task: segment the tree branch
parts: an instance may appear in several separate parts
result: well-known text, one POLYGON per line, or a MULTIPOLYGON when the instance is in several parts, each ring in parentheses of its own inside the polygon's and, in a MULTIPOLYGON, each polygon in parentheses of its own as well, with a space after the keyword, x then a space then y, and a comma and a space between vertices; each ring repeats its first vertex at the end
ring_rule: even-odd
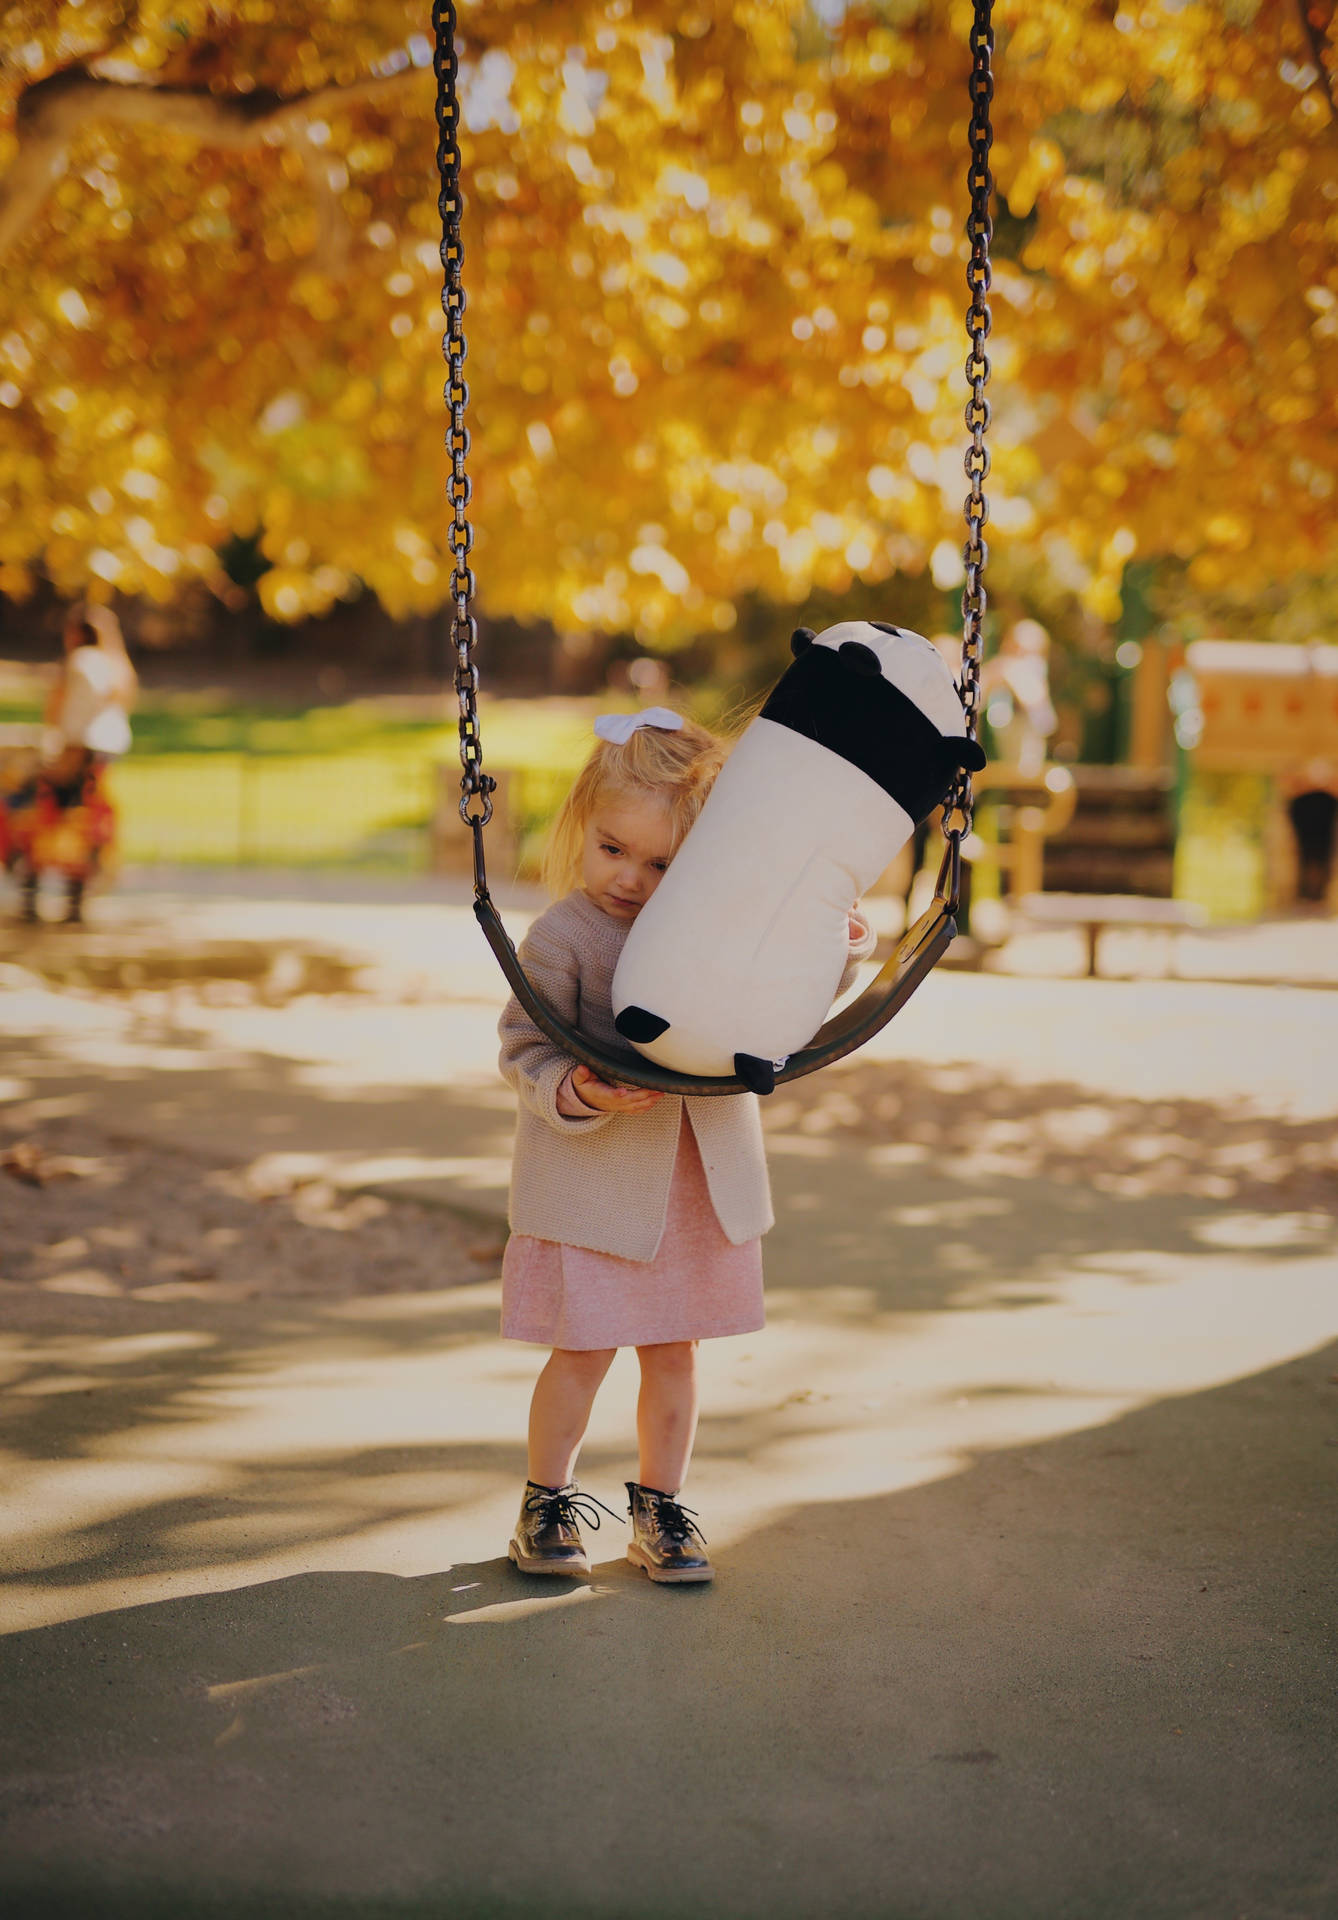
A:
POLYGON ((1310 0, 1298 0, 1298 9, 1319 79, 1323 82, 1334 118, 1338 121, 1338 73, 1326 58, 1331 52, 1330 28, 1332 23, 1333 7, 1329 7, 1327 19, 1323 18, 1321 8, 1310 0))
POLYGON ((326 86, 288 98, 267 92, 221 96, 205 89, 118 83, 77 65, 34 84, 19 99, 16 116, 17 154, 0 186, 0 257, 25 234, 67 166, 69 146, 76 135, 95 122, 148 127, 182 134, 204 145, 239 150, 294 141, 313 118, 355 103, 388 100, 403 92, 407 83, 431 78, 431 69, 408 66, 392 74, 369 76, 344 86, 326 86))

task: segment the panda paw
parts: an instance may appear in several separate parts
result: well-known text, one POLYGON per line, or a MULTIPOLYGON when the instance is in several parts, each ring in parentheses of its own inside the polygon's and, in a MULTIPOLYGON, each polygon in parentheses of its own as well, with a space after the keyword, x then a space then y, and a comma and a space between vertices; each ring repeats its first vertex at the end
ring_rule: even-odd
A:
POLYGON ((776 1080, 776 1069, 773 1061, 745 1053, 735 1053, 734 1058, 735 1075, 753 1094, 768 1095, 774 1091, 776 1080))
POLYGON ((621 1036, 635 1044, 649 1044, 663 1035, 670 1027, 669 1021, 638 1006, 633 1005, 625 1008, 616 1016, 614 1023, 615 1029, 621 1036))

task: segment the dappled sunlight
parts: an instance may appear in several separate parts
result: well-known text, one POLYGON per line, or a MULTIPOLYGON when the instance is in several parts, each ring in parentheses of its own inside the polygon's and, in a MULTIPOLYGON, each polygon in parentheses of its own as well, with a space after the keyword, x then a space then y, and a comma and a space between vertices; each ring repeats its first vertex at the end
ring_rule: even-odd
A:
MULTIPOLYGON (((61 1337, 58 1355, 30 1340, 31 1371, 19 1381, 7 1429, 12 1581, 7 1609, 26 1621, 67 1617, 122 1595, 226 1582, 242 1566, 263 1577, 346 1564, 350 1549, 390 1571, 428 1573, 451 1551, 477 1553, 505 1539, 523 1470, 524 1407, 540 1355, 510 1349, 494 1338, 497 1291, 492 1283, 435 1295, 358 1299, 301 1317, 265 1315, 250 1331, 219 1323, 213 1336, 61 1337), (45 1419, 71 1392, 85 1396, 82 1443, 64 1470, 42 1456, 67 1422, 45 1419)), ((959 1290, 937 1310, 894 1308, 855 1287, 777 1289, 768 1333, 704 1347, 704 1415, 692 1489, 711 1518, 711 1541, 726 1550, 792 1508, 900 1491, 958 1473, 982 1455, 1100 1427, 1160 1400, 1212 1388, 1315 1349, 1338 1332, 1329 1255, 1298 1256, 1263 1283, 1248 1256, 1206 1252, 1127 1261, 1091 1254, 1077 1269, 1039 1268, 1001 1301, 993 1287, 959 1290)), ((584 1460, 587 1482, 602 1492, 630 1472, 635 1372, 624 1358, 597 1408, 584 1460)))
POLYGON ((6 1117, 23 1130, 6 1150, 4 1122, 0 1122, 0 1286, 32 1284, 50 1292, 93 1293, 145 1302, 244 1300, 271 1293, 336 1298, 352 1289, 399 1292, 474 1280, 500 1257, 500 1235, 485 1225, 469 1228, 448 1217, 355 1188, 378 1177, 394 1178, 404 1167, 367 1167, 345 1155, 341 1181, 330 1177, 333 1156, 259 1154, 239 1166, 212 1166, 185 1152, 108 1138, 71 1119, 26 1125, 22 1110, 6 1117), (100 1151, 71 1152, 77 1144, 100 1151))
MULTIPOLYGON (((516 1514, 528 1397, 542 1354, 496 1338, 511 1097, 495 1077, 494 1008, 475 998, 396 1004, 357 989, 266 1003, 273 970, 204 990, 50 991, 19 982, 7 1003, 6 1077, 14 1089, 0 1138, 0 1305, 3 1312, 4 1618, 12 1630, 92 1616, 136 1602, 227 1609, 235 1583, 367 1580, 438 1599, 375 1635, 376 1659, 435 1676, 449 1640, 487 1649, 515 1635, 582 1634, 642 1590, 622 1564, 619 1528, 594 1535, 595 1588, 540 1590, 497 1562, 516 1514), (442 1586, 444 1568, 492 1568, 442 1586)), ((787 1087, 764 1107, 779 1219, 766 1250, 770 1323, 766 1333, 703 1345, 704 1412, 690 1489, 726 1581, 739 1577, 800 1512, 819 1532, 858 1505, 946 1500, 1001 1462, 1018 1486, 1048 1485, 1050 1450, 1082 1446, 1122 1460, 1127 1426, 1315 1352, 1335 1336, 1335 1124, 1315 1071, 1314 997, 1258 994, 1250 1047, 1223 1054, 1221 1039, 1250 990, 1187 990, 950 976, 931 982, 870 1055, 787 1087)), ((293 1727, 349 1727, 367 1674, 341 1652, 295 1648, 286 1629, 263 1655, 209 1682, 251 1690, 209 1702, 209 1751, 238 1756, 293 1727)), ((621 1356, 596 1407, 581 1473, 605 1499, 634 1469, 636 1366, 621 1356)), ((421 915, 413 939, 460 935, 457 917, 421 915)), ((934 1740, 935 1753, 988 1747, 966 1727, 934 1740)), ((817 1611, 845 1598, 810 1592, 817 1611)))
POLYGON ((502 1601, 447 1615, 447 1625, 506 1625, 539 1615, 546 1615, 558 1608, 580 1606, 611 1597, 618 1589, 595 1583, 578 1585, 562 1583, 568 1590, 547 1594, 541 1593, 523 1598, 502 1601))
POLYGON ((10 1129, 77 1115, 165 1140, 196 1139, 215 1157, 254 1161, 269 1147, 292 1156, 301 1178, 426 1190, 467 1205, 505 1191, 512 1131, 511 1098, 495 1076, 496 1042, 491 1012, 465 1007, 386 1008, 332 1001, 306 1026, 277 1009, 212 1010, 172 1004, 166 995, 141 995, 153 1003, 147 1014, 131 1002, 63 995, 19 993, 6 1001, 7 1060, 18 1095, 3 1117, 10 1129), (234 1021, 248 1022, 247 1034, 233 1030, 234 1021))
MULTIPOLYGON (((770 1147, 784 1158, 867 1152, 871 1165, 889 1170, 924 1166, 969 1182, 1042 1179, 1083 1184, 1095 1191, 1134 1198, 1156 1194, 1249 1201, 1252 1196, 1325 1207, 1338 1198, 1338 1116, 1282 1120, 1276 1113, 1243 1099, 1229 1104, 1194 1098, 1149 1100, 1096 1093, 1090 1086, 1057 1081, 1021 1083, 990 1068, 902 1059, 894 1063, 857 1064, 784 1088, 766 1107, 770 1147)), ((962 1204, 999 1206, 977 1198, 962 1204)))
POLYGON ((841 1326, 821 1317, 825 1290, 786 1292, 777 1299, 762 1358, 739 1370, 748 1387, 732 1399, 728 1387, 708 1393, 700 1453, 749 1459, 749 1500, 757 1500, 759 1477, 775 1499, 815 1501, 906 1487, 955 1470, 981 1453, 1092 1428, 1163 1398, 1212 1388, 1312 1350, 1338 1334, 1332 1255, 1326 1253, 1298 1260, 1263 1286, 1251 1265, 1214 1258, 1144 1260, 1127 1266, 1093 1255, 1079 1271, 1016 1284, 1012 1300, 1000 1305, 993 1287, 960 1297, 949 1312, 879 1313, 873 1300, 846 1299, 856 1312, 841 1326))
MULTIPOLYGON (((526 1407, 542 1353, 497 1338, 508 1097, 481 1077, 494 1043, 490 1009, 417 1008, 433 1046, 461 1038, 464 1073, 436 1086, 378 1049, 376 1008, 331 1004, 325 1061, 319 1020, 285 1028, 281 1008, 120 1003, 116 1025, 74 995, 70 1029, 52 1013, 7 1048, 6 1071, 23 1090, 0 1122, 0 1535, 0 1743, 14 1754, 0 1809, 18 1858, 86 1861, 173 1888, 209 1879, 226 1907, 248 1907, 255 1859, 272 1887, 384 1889, 389 1858, 409 1894, 463 1871, 481 1885, 500 1854, 539 1898, 572 1832, 571 1883, 591 1883, 585 1820, 597 1802, 612 1859, 673 1778, 675 1820, 706 1834, 730 1808, 730 1851, 825 1886, 877 1832, 953 1852, 964 1830, 1001 1860, 1020 1842, 1062 1911, 1084 1911, 1056 1823, 1106 1833, 1111 1796, 1175 1811, 1137 1827, 1138 1877, 1219 1861, 1231 1755, 1249 1751, 1235 1819, 1284 1865, 1327 1816, 1296 1787, 1296 1687, 1322 1685, 1338 1353, 1331 1120, 1309 1105, 1098 1087, 1082 1022, 1060 1007, 1028 1074, 1004 1055, 1018 1037, 995 1020, 973 1065, 946 1059, 931 1021, 921 1057, 859 1062, 790 1087, 767 1110, 779 1222, 767 1244, 769 1328, 702 1347, 704 1414, 689 1486, 720 1577, 688 1594, 653 1588, 626 1561, 618 1523, 590 1533, 590 1581, 525 1580, 502 1557, 523 1482, 526 1407), (89 1076, 78 1034, 126 1049, 118 1078, 89 1076), (662 1739, 647 1740, 647 1702, 674 1702, 662 1739), (538 1794, 545 1818, 516 1828, 516 1793, 538 1794)), ((611 1506, 635 1464, 636 1363, 620 1355, 597 1403, 580 1475, 611 1506)), ((1284 1021, 1273 1032, 1278 1080, 1309 1070, 1284 1021)))
MULTIPOLYGON (((19 1089, 0 1138, 22 1161, 0 1172, 0 1301, 6 1315, 7 1617, 36 1624, 146 1597, 362 1563, 414 1577, 501 1549, 514 1517, 529 1391, 542 1356, 495 1337, 512 1098, 495 1078, 492 1010, 472 1002, 389 1006, 357 993, 210 1006, 197 993, 52 994, 20 987, 10 1003, 28 1025, 7 1047, 6 1069, 19 1089)), ((1335 1120, 1315 1102, 1162 1091, 1147 1075, 1217 1088, 1221 1059, 1195 1053, 1195 1013, 1166 991, 1031 983, 957 977, 934 983, 897 1024, 899 1058, 861 1059, 787 1087, 765 1106, 779 1223, 767 1244, 769 1330, 703 1347, 704 1414, 691 1491, 726 1556, 800 1506, 815 1511, 955 1480, 982 1459, 1106 1428, 1163 1400, 1205 1391, 1314 1350, 1338 1330, 1333 1300, 1335 1120), (1142 1005, 1152 1063, 1097 1085, 1102 1046, 1121 1048, 1142 1005), (1037 1043, 1027 1072, 1017 1050, 1029 1033, 1037 1043)), ((633 1471, 635 1368, 624 1356, 597 1406, 582 1471, 603 1494, 633 1471)), ((1276 995, 1258 1000, 1276 1071, 1300 1087, 1313 1057, 1313 1029, 1276 995)))

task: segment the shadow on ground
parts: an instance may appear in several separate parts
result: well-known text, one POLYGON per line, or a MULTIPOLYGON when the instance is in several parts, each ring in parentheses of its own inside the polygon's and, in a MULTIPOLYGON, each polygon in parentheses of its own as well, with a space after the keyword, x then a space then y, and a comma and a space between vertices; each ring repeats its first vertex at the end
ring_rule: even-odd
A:
POLYGON ((1338 1464, 1334 1349, 1059 1440, 978 1457, 960 1474, 893 1496, 809 1507, 729 1550, 714 1589, 654 1590, 618 1559, 599 1565, 589 1585, 522 1580, 503 1561, 451 1566, 424 1578, 326 1572, 115 1611, 0 1641, 4 1906, 15 1919, 140 1916, 551 1916, 878 1916, 880 1920, 1188 1920, 1310 1920, 1338 1909, 1331 1783, 1332 1531, 1338 1464))
MULTIPOLYGON (((791 1088, 768 1109, 780 1222, 767 1247, 786 1382, 706 1413, 702 1466, 793 1504, 725 1549, 714 1590, 654 1591, 610 1552, 589 1586, 547 1588, 495 1561, 450 1565, 452 1524, 519 1473, 522 1443, 468 1409, 450 1426, 449 1381, 520 1396, 534 1357, 499 1350, 492 1288, 332 1299, 163 1299, 153 1270, 156 1224, 130 1163, 99 1190, 119 1259, 101 1296, 65 1291, 53 1188, 1 1194, 25 1236, 24 1269, 0 1294, 15 1372, 0 1439, 33 1488, 45 1563, 10 1569, 10 1590, 105 1610, 0 1639, 0 1900, 8 1917, 404 1920, 532 1914, 603 1920, 1315 1920, 1338 1909, 1330 1779, 1337 1353, 1320 1268, 1334 1253, 1334 1127, 1190 1099, 1152 1102, 916 1060, 846 1067, 791 1088), (419 1578, 330 1569, 256 1583, 276 1553, 366 1565, 379 1524, 440 1514, 441 1569, 419 1578), (956 1354, 973 1343, 973 1396, 1071 1394, 1063 1437, 976 1448, 956 1354), (931 1406, 932 1440, 865 1425, 849 1381, 868 1366, 900 1370, 931 1406), (873 1484, 862 1451, 905 1447, 915 1485, 862 1499, 807 1499, 798 1466, 832 1460, 837 1491, 873 1484), (364 1432, 355 1391, 374 1375, 392 1427, 412 1394, 421 1441, 364 1432), (212 1589, 107 1611, 108 1583, 183 1580, 212 1589), (1254 1377, 1186 1395, 1184 1359, 1220 1341, 1196 1378, 1254 1377), (1310 1356, 1263 1372, 1266 1336, 1279 1351, 1310 1356)), ((338 1176, 369 1155, 438 1160, 442 1196, 498 1203, 511 1124, 505 1095, 414 1059, 403 1074, 229 1047, 169 1012, 111 1030, 12 1041, 4 1068, 32 1084, 15 1122, 47 1139, 76 1124, 236 1170, 280 1151, 317 1156, 338 1176)), ((601 1486, 615 1462, 595 1444, 586 1457, 601 1486)))

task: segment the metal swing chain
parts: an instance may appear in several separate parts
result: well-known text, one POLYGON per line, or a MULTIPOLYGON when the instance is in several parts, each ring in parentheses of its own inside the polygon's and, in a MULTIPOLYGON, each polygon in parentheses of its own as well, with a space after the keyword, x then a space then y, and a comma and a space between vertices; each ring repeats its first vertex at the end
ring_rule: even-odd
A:
MULTIPOLYGON (((458 59, 455 47, 456 10, 452 0, 433 0, 434 62, 443 281, 441 300, 447 323, 441 346, 449 370, 443 397, 451 421, 445 438, 452 466, 447 491, 453 517, 448 536, 453 558, 451 640, 456 658, 454 681, 459 703, 460 752, 462 767, 460 814, 476 833, 491 817, 495 781, 484 772, 477 709, 478 674, 472 655, 478 632, 471 605, 476 583, 469 562, 474 533, 467 513, 473 492, 466 466, 471 440, 465 417, 470 392, 463 373, 467 350, 464 321, 461 161, 459 146, 458 59)), ((991 171, 994 32, 991 0, 975 0, 970 45, 972 50, 968 238, 971 245, 966 277, 971 300, 965 319, 970 343, 964 369, 971 393, 963 415, 972 440, 963 462, 970 488, 962 509, 969 533, 964 548, 962 693, 968 739, 977 737, 983 626, 987 602, 984 574, 989 552, 983 533, 989 516, 985 483, 991 468, 985 436, 992 414, 986 391, 992 367, 986 349, 992 326, 990 307, 993 175, 991 171)), ((971 774, 963 770, 948 795, 943 814, 945 836, 959 844, 972 827, 973 801, 971 774)))
MULTIPOLYGON (((970 45, 972 54, 969 186, 970 210, 966 229, 970 245, 966 278, 971 301, 965 317, 969 341, 965 372, 970 394, 963 417, 972 440, 963 461, 970 488, 962 510, 969 534, 963 549, 965 584, 961 602, 963 622, 962 694, 968 739, 977 736, 983 628, 987 602, 984 575, 989 553, 983 532, 990 515, 985 486, 991 463, 985 436, 992 412, 986 393, 992 366, 985 347, 993 326, 988 298, 992 283, 990 253, 993 230, 991 207, 994 185, 991 169, 994 32, 991 19, 993 0, 975 0, 970 45)), ((970 772, 962 770, 950 791, 943 814, 945 836, 960 843, 972 827, 973 796, 970 772)))
POLYGON ((454 682, 459 704, 460 757, 462 765, 460 815, 475 832, 476 862, 481 860, 480 828, 492 818, 495 781, 482 770, 482 744, 477 711, 478 673, 472 655, 478 632, 471 605, 476 583, 469 561, 474 535, 468 512, 473 487, 466 469, 471 437, 465 420, 470 393, 463 370, 468 351, 463 320, 467 303, 463 280, 461 157, 459 145, 458 59, 455 45, 456 9, 453 0, 432 0, 438 141, 436 156, 440 183, 438 206, 442 228, 440 254, 444 275, 441 302, 447 323, 441 349, 449 371, 442 394, 450 420, 444 440, 451 462, 446 496, 453 516, 447 535, 452 557, 450 640, 455 656, 454 682))

